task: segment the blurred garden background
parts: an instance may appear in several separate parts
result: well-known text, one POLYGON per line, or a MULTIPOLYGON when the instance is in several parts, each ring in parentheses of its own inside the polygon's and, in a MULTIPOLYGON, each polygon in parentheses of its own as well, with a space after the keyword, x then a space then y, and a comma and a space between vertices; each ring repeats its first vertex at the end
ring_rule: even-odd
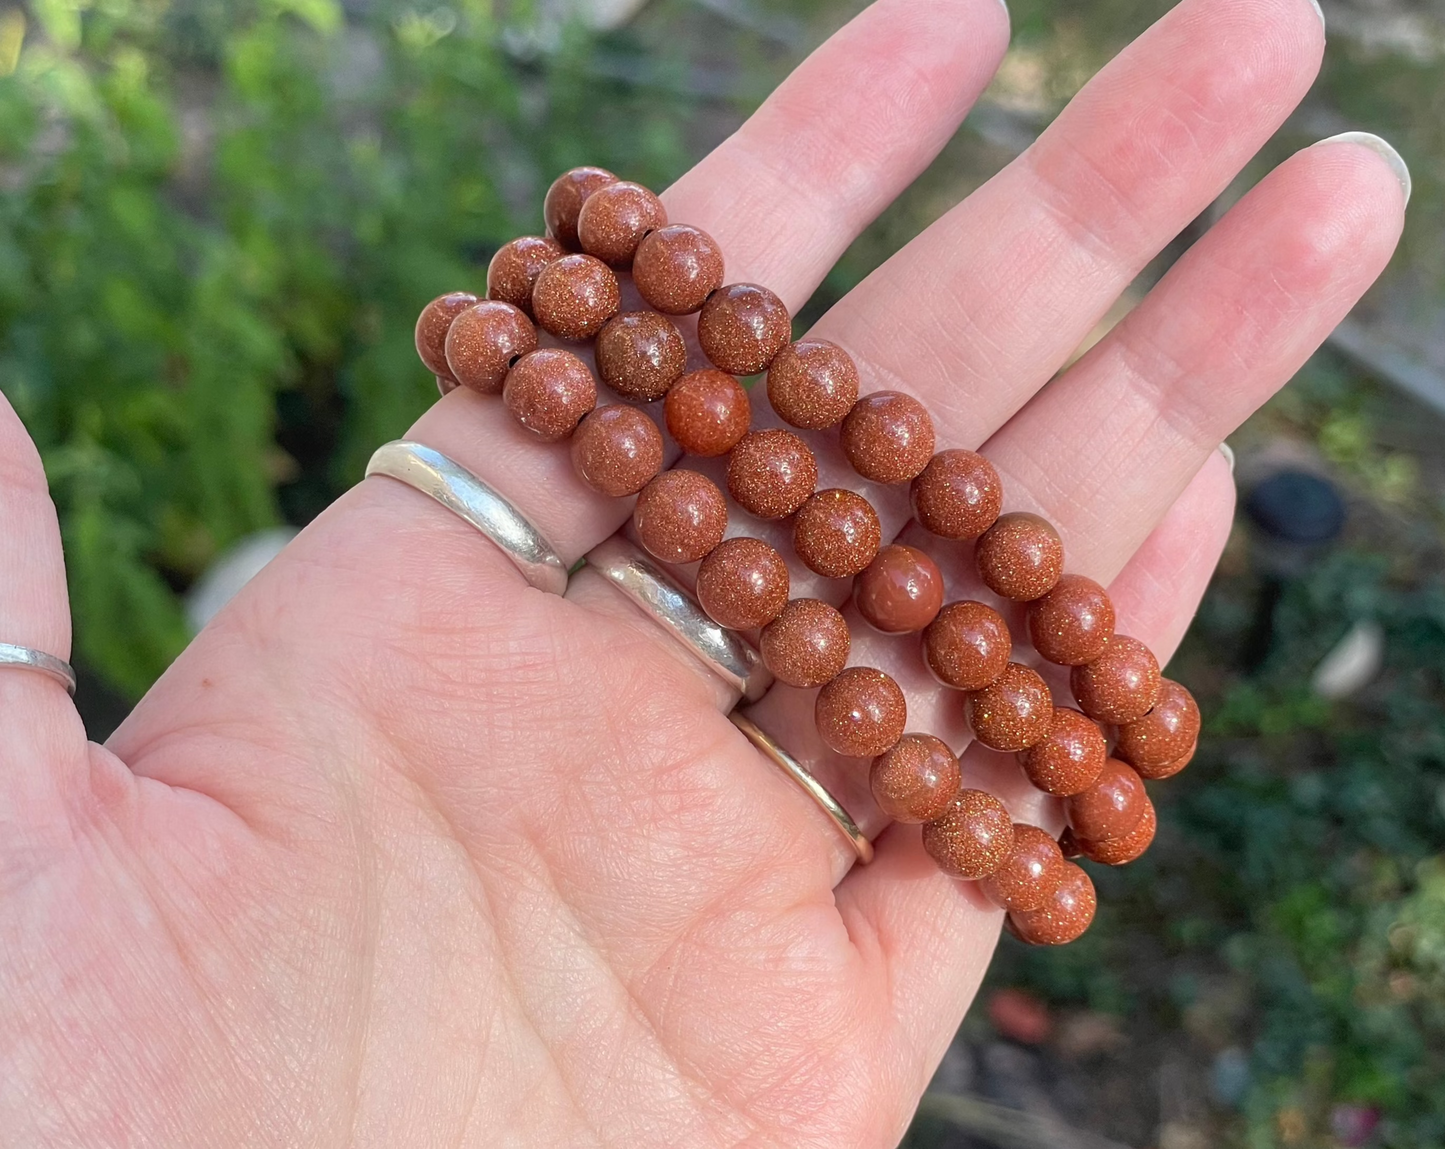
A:
MULTIPOLYGON (((861 0, 460 0, 37 0, 0 10, 0 381, 40 445, 64 529, 86 724, 101 738, 189 639, 187 597, 227 551, 260 532, 305 523, 358 477, 371 449, 399 433, 436 395, 410 344, 416 311, 441 289, 480 284, 488 257, 509 236, 540 229, 540 196, 553 173, 589 161, 661 188, 726 135, 804 54, 861 6, 861 0)), ((1143 862, 1095 876, 1104 890, 1098 923, 1083 942, 1061 951, 1027 951, 1007 941, 907 1140, 912 1147, 1445 1146, 1445 450, 1445 0, 1324 0, 1331 30, 1327 67, 1312 96, 1235 187, 1178 239, 1115 311, 1120 314, 1251 183, 1294 149, 1349 127, 1385 134, 1410 162, 1416 184, 1405 241, 1387 277, 1287 391, 1234 438, 1242 497, 1237 531, 1197 624, 1171 671, 1202 698, 1209 732, 1196 763, 1161 798, 1160 841, 1143 862)), ((886 256, 1023 149, 1093 71, 1167 7, 1165 0, 1013 0, 1014 46, 983 104, 925 177, 855 245, 799 320, 802 327, 886 256)))

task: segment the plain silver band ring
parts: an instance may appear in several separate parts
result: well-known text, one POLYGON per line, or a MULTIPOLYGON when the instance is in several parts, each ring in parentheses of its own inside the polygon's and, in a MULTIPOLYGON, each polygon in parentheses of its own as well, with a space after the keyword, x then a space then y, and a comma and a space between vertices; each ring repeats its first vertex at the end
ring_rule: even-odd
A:
POLYGON ((729 716, 730 720, 760 752, 792 779, 832 820, 847 839, 862 864, 869 864, 874 856, 874 847, 841 804, 808 770, 773 738, 740 712, 734 711, 729 716))
POLYGON ((772 680, 756 650, 733 631, 723 628, 709 618, 691 597, 629 541, 616 535, 595 547, 586 557, 587 564, 655 619, 707 667, 750 701, 760 697, 772 680))
POLYGON ((365 476, 382 475, 404 482, 452 511, 500 548, 534 588, 559 596, 565 593, 569 573, 558 554, 539 531, 517 508, 488 484, 440 452, 415 442, 399 440, 382 445, 370 458, 365 476))
POLYGON ((18 645, 0 643, 0 667, 15 667, 38 671, 54 679, 63 685, 72 697, 76 692, 76 674, 68 663, 50 654, 18 645))

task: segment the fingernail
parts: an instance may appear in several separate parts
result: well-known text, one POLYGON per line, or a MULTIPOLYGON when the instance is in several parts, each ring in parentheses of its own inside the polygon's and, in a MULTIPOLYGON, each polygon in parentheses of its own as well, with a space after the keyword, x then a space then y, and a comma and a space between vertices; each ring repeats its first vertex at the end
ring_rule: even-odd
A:
POLYGON ((1381 157, 1390 167, 1399 181, 1407 206, 1412 192, 1412 179, 1407 165, 1395 148, 1382 138, 1372 133, 1351 130, 1320 141, 1314 147, 1338 143, 1349 143, 1367 148, 1381 157))
POLYGON ((1231 476, 1235 473, 1236 459, 1235 454, 1233 450, 1227 442, 1220 442, 1218 449, 1219 452, 1227 462, 1231 476))
MULTIPOLYGON (((998 0, 1006 15, 1011 20, 1011 13, 1008 5, 1007 0, 998 0)), ((1316 2, 1316 0, 1312 0, 1312 2, 1316 2)))
POLYGON ((1327 25, 1324 13, 1319 0, 1310 0, 1320 20, 1322 27, 1327 25))

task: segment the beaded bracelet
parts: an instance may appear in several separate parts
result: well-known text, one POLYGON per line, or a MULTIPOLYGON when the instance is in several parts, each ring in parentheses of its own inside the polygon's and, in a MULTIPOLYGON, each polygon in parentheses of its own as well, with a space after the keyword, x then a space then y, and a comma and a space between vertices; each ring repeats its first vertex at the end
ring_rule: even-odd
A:
POLYGON ((1001 478, 985 457, 962 448, 937 451, 932 419, 919 400, 896 390, 860 395, 858 367, 841 347, 816 337, 791 342, 791 317, 779 297, 758 284, 725 284, 723 253, 707 232, 670 221, 656 194, 599 168, 583 167, 558 177, 543 203, 548 236, 518 238, 500 248, 487 270, 487 299, 456 291, 432 301, 417 320, 416 348, 444 394, 458 385, 499 396, 519 423, 545 442, 569 441, 575 471, 590 488, 614 498, 636 496, 632 525, 642 547, 666 564, 698 563, 695 597, 716 624, 757 634, 762 660, 779 682, 818 690, 814 718, 823 742, 839 755, 870 758, 870 789, 885 816, 922 825, 923 845, 944 872, 974 882, 1009 915, 1009 930, 1031 944, 1062 944, 1084 933, 1095 911, 1094 885, 1072 857, 1118 866, 1141 857, 1154 838, 1158 819, 1143 784, 1181 771, 1195 754, 1201 715, 1188 690, 1166 678, 1143 642, 1115 632, 1115 610, 1103 586, 1065 571, 1063 542, 1051 524, 1033 513, 1005 513, 1001 478), (853 601, 867 623, 886 634, 921 634, 921 656, 939 684, 963 693, 971 730, 984 747, 1015 753, 1033 786, 1063 800, 1068 826, 1059 840, 1037 826, 1013 822, 1000 800, 981 790, 961 788, 960 761, 938 737, 906 732, 907 702, 895 679, 878 669, 849 665, 849 625, 836 606, 815 598, 790 599, 788 564, 770 543, 746 536, 727 538, 728 500, 716 482, 693 470, 663 469, 664 441, 655 420, 626 403, 598 407, 598 376, 617 395, 640 404, 662 400, 666 429, 685 455, 726 459, 727 493, 747 512, 765 520, 791 518, 795 554, 816 575, 855 579, 853 601), (974 540, 978 574, 994 595, 1025 606, 1029 637, 1042 659, 1068 668, 1076 708, 1056 706, 1041 674, 1015 661, 1009 625, 996 608, 975 600, 944 603, 944 579, 935 561, 919 547, 883 543, 879 514, 865 496, 843 488, 818 489, 818 463, 804 439, 785 428, 751 430, 751 399, 737 378, 765 372, 768 399, 779 419, 802 431, 837 430, 840 448, 860 477, 878 484, 909 484, 912 515, 929 533, 948 540, 974 540), (671 316, 694 315, 707 368, 687 373, 687 345, 671 316), (561 341, 594 340, 596 374, 568 349, 539 347, 538 327, 561 341), (622 312, 621 269, 652 310, 622 312), (1115 728, 1112 757, 1102 726, 1115 728))

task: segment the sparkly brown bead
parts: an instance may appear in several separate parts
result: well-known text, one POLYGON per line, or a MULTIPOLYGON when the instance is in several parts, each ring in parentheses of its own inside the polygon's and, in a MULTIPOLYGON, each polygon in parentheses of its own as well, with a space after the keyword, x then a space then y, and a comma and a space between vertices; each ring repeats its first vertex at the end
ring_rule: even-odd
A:
POLYGON ((618 177, 604 169, 593 167, 578 167, 564 173, 556 179, 547 192, 544 203, 544 217, 549 234, 562 246, 571 252, 580 249, 577 231, 578 218, 585 200, 596 190, 617 182, 618 177))
POLYGON ((1191 763, 1197 751, 1198 743, 1197 739, 1179 758, 1158 766, 1135 767, 1136 771, 1143 777, 1149 780, 1160 780, 1172 777, 1180 772, 1191 763))
POLYGON ((1060 884, 1041 909, 1010 915, 1009 921, 1016 936, 1026 943, 1037 945, 1062 945, 1074 941, 1086 931, 1093 920, 1097 907, 1097 896, 1092 882, 1082 868, 1066 861, 1060 884))
POLYGON ((923 634, 923 652, 930 671, 942 684, 966 691, 980 690, 999 678, 1009 664, 1012 642, 1008 625, 999 613, 985 604, 973 601, 962 601, 945 605, 923 634))
POLYGON ((736 376, 749 376, 763 371, 791 338, 791 319, 784 304, 775 294, 765 288, 749 284, 734 284, 719 289, 708 300, 699 314, 698 339, 704 354, 718 368, 736 376))
POLYGON ((576 472, 589 487, 607 496, 618 497, 636 494, 661 471, 664 447, 661 433, 654 422, 638 409, 627 405, 615 404, 595 409, 582 420, 571 440, 571 455, 576 472))
POLYGON ((666 563, 686 564, 703 558, 722 542, 728 522, 726 498, 721 490, 707 477, 689 470, 667 470, 658 475, 641 490, 634 511, 634 525, 639 541, 651 555, 666 563))
POLYGON ((445 351, 453 380, 482 394, 501 394, 508 371, 519 358, 537 349, 538 344, 536 328, 522 311, 509 303, 487 300, 468 308, 454 318, 446 336, 445 351))
POLYGON ((575 355, 561 349, 539 349, 521 358, 507 375, 503 393, 504 403, 521 425, 546 442, 560 441, 570 436, 580 421, 596 405, 596 383, 587 365, 575 355))
POLYGON ((578 242, 585 252, 614 267, 625 268, 630 267, 639 244, 649 232, 665 226, 667 222, 666 210, 658 197, 642 185, 627 181, 619 181, 599 188, 586 198, 579 213, 577 225, 578 242))
POLYGON ((866 667, 851 667, 843 671, 820 690, 815 703, 815 720, 819 734, 825 744, 841 756, 874 757, 890 749, 902 735, 906 724, 907 710, 905 696, 894 679, 880 670, 866 667))
POLYGON ((598 335, 594 348, 599 375, 604 383, 619 395, 640 402, 649 402, 662 398, 682 376, 686 367, 687 349, 682 335, 670 320, 653 312, 627 312, 616 315, 605 324, 598 335))
POLYGON ((1028 610, 1028 625, 1031 639, 1038 653, 1051 663, 1073 666, 1091 662, 1100 655, 1114 631, 1115 611, 1109 595, 1097 582, 1080 575, 1064 574, 1049 593, 1031 603, 1028 610))
POLYGON ((1002 515, 993 526, 980 537, 976 546, 976 562, 981 576, 990 589, 1001 596, 1016 601, 1027 602, 1047 594, 1059 581, 1063 568, 1063 544, 1057 532, 1044 518, 1025 512, 1002 515))
POLYGON ((880 810, 895 821, 906 823, 925 823, 940 817, 946 812, 960 786, 960 767, 957 759, 940 739, 926 734, 905 734, 892 748, 874 759, 870 771, 870 787, 880 810))
POLYGON ((1106 740, 1098 725, 1075 709, 1055 707, 1047 736, 1019 756, 1021 764, 1031 783, 1040 790, 1055 797, 1065 797, 1082 792, 1099 779, 1108 756, 1106 740))
POLYGON ((788 602, 779 615, 763 629, 760 638, 760 649, 764 663, 777 680, 798 688, 811 688, 824 685, 843 671, 850 651, 851 638, 847 622, 839 611, 831 605, 816 599, 795 599, 788 602))
POLYGON ((643 299, 659 312, 672 315, 690 314, 699 310, 711 294, 722 286, 724 277, 724 258, 720 247, 712 237, 700 229, 687 225, 671 225, 655 231, 645 237, 637 249, 632 268, 634 282, 643 299))
POLYGON ((1158 696, 1152 709, 1142 717, 1118 727, 1116 755, 1142 771, 1167 766, 1187 754, 1197 740, 1201 726, 1201 717, 1196 703, 1189 691, 1178 683, 1161 677, 1158 696))
POLYGON ((891 634, 914 633, 922 630, 935 620, 943 604, 944 586, 942 573, 932 558, 918 548, 895 544, 882 548, 873 561, 857 578, 854 590, 856 606, 866 621, 880 631, 891 634))
POLYGON ((1145 645, 1137 639, 1117 634, 1112 636, 1098 658, 1082 666, 1076 666, 1071 673, 1072 689, 1082 711, 1099 722, 1125 724, 1142 717, 1154 706, 1160 691, 1161 676, 1157 660, 1145 645))
POLYGON ((811 450, 802 439, 790 431, 776 428, 747 433, 734 447, 728 459, 727 480, 729 492, 744 509, 761 518, 772 519, 785 517, 797 511, 815 490, 818 473, 816 460, 811 450))
POLYGON ((913 481, 910 494, 915 517, 925 529, 941 537, 959 540, 977 538, 992 526, 999 516, 1002 505, 1002 484, 996 470, 986 458, 972 451, 957 449, 936 453, 921 473, 913 481))
POLYGON ((725 454, 734 447, 748 430, 751 420, 751 408, 747 392, 734 377, 715 369, 708 368, 685 375, 666 392, 665 417, 669 432, 684 452, 702 457, 715 457, 725 454))
POLYGON ((1109 865, 1122 865, 1136 860, 1144 854, 1152 843, 1157 831, 1157 814, 1152 803, 1146 797, 1144 812, 1138 825, 1126 835, 1111 841, 1095 842, 1076 839, 1081 853, 1093 861, 1109 865))
POLYGON ((934 450, 934 429, 928 411, 912 396, 896 391, 878 391, 858 399, 842 422, 841 445, 854 469, 865 478, 882 483, 910 482, 925 469, 934 450))
POLYGON ((1079 843, 1111 841, 1125 836, 1138 826, 1148 800, 1143 781, 1128 765, 1111 757, 1096 781, 1086 789, 1066 799, 1064 811, 1079 843))
POLYGON ((476 295, 465 292, 452 292, 434 299, 421 312, 415 328, 415 345, 419 356, 430 372, 442 380, 453 384, 457 382, 446 360, 445 353, 446 336, 455 317, 480 301, 476 295))
POLYGON ((1046 737, 1052 725, 1054 709, 1048 686, 1036 672, 1017 663, 1009 663, 999 678, 970 697, 968 704, 969 717, 977 740, 989 748, 1002 751, 1026 750, 1046 737))
POLYGON ((788 602, 789 576, 786 563, 774 548, 760 540, 744 536, 724 540, 704 558, 697 572, 696 590, 699 602, 710 617, 721 626, 737 630, 749 630, 765 626, 776 618, 788 602))
POLYGON ((537 277, 547 265, 566 254, 566 249, 550 237, 525 236, 513 240, 501 247, 490 262, 487 274, 488 298, 512 304, 532 317, 532 297, 537 277))
POLYGON ((864 570, 877 554, 881 541, 881 526, 877 513, 867 499, 851 491, 833 488, 816 492, 806 500, 796 513, 794 520, 794 549, 799 559, 813 572, 828 578, 852 577, 864 570))
POLYGON ((1015 823, 1013 848, 1004 862, 980 884, 982 892, 1000 908, 1013 912, 1028 912, 1041 908, 1055 891, 1065 875, 1063 854, 1056 840, 1044 830, 1032 825, 1015 823))
POLYGON ((774 410, 785 422, 800 428, 822 430, 836 425, 845 418, 858 398, 859 380, 857 368, 851 357, 837 345, 823 339, 805 338, 782 349, 770 364, 767 380, 768 397, 774 410))
POLYGON ((617 312, 620 305, 620 289, 615 275, 607 265, 589 255, 575 254, 561 257, 549 264, 539 273, 533 292, 533 313, 540 326, 559 339, 577 341, 593 338, 617 312))
POLYGON ((996 871, 1008 858, 1014 843, 1014 827, 1007 810, 999 800, 986 792, 974 789, 962 789, 955 795, 944 814, 923 826, 922 839, 925 849, 942 871, 956 877, 969 880, 981 879, 996 871))

